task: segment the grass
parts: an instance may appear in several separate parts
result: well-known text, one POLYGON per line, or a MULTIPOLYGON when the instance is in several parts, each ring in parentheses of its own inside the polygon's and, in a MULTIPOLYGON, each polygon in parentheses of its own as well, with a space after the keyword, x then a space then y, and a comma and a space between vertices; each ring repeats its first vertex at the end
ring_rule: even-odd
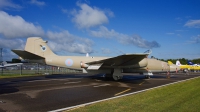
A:
POLYGON ((5 78, 13 78, 20 77, 33 76, 38 76, 43 74, 21 74, 23 75, 17 74, 2 74, 4 75, 0 75, 0 79, 5 78))
POLYGON ((84 107, 73 110, 70 112, 94 112, 98 111, 103 112, 108 112, 112 111, 117 112, 123 112, 121 111, 128 112, 136 112, 134 111, 140 112, 144 112, 149 111, 158 112, 162 111, 163 112, 188 112, 188 111, 192 112, 196 112, 200 110, 200 78, 195 79, 171 85, 164 87, 146 91, 146 92, 141 93, 120 98, 102 102, 94 104, 84 107))

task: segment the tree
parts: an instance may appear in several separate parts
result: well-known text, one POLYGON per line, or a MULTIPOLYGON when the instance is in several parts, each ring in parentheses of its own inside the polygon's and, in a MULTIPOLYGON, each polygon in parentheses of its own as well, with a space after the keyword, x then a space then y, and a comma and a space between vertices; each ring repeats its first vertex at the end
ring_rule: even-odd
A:
POLYGON ((20 63, 21 61, 22 60, 18 59, 13 58, 12 61, 12 63, 20 63))

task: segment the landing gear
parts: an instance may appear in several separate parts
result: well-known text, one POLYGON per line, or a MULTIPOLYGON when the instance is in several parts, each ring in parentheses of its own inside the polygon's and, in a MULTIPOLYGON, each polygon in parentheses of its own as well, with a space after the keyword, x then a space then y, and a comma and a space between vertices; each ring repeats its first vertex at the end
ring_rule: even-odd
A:
POLYGON ((183 72, 186 73, 188 72, 188 69, 184 69, 183 72))
POLYGON ((117 81, 123 78, 123 76, 114 76, 113 74, 113 78, 116 82, 117 81))
POLYGON ((123 78, 123 76, 121 72, 121 69, 114 69, 112 76, 112 78, 116 81, 117 81, 123 78))
POLYGON ((112 74, 105 74, 104 77, 106 80, 112 80, 112 79, 116 81, 117 81, 123 78, 123 76, 117 75, 116 76, 112 74))
POLYGON ((184 75, 189 75, 189 70, 188 69, 184 69, 183 72, 186 74, 184 75))
POLYGON ((145 77, 145 79, 150 79, 150 76, 153 76, 153 73, 151 72, 146 72, 148 73, 143 73, 143 74, 145 77))
POLYGON ((150 76, 149 75, 145 75, 145 79, 150 79, 150 76))
POLYGON ((105 74, 105 77, 106 79, 111 78, 116 81, 117 81, 123 78, 123 76, 121 72, 121 69, 113 69, 111 72, 111 74, 105 74))

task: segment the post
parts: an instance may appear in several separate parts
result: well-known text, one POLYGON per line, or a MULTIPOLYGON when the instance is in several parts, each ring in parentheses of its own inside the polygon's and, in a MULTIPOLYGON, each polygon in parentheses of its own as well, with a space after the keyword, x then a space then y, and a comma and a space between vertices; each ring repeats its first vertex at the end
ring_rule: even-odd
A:
POLYGON ((39 75, 39 63, 37 63, 37 71, 39 75))
POLYGON ((3 49, 4 48, 0 48, 0 62, 3 62, 3 58, 2 60, 3 56, 2 55, 3 49))
POLYGON ((22 75, 22 65, 20 65, 20 75, 22 75))
MULTIPOLYGON (((3 48, 0 48, 0 63, 4 62, 3 61, 3 55, 2 57, 3 48)), ((3 66, 1 69, 1 74, 3 74, 3 66)))
POLYGON ((51 66, 52 70, 52 75, 53 73, 53 66, 51 66))

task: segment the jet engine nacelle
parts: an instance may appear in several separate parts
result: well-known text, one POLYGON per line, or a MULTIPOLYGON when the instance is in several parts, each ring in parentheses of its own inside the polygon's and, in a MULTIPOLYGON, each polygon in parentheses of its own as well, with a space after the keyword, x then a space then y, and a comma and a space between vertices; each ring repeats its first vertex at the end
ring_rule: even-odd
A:
POLYGON ((139 62, 140 63, 134 64, 129 64, 129 66, 123 67, 121 68, 142 68, 147 66, 148 64, 147 58, 144 58, 144 59, 139 62))
POLYGON ((83 63, 85 62, 81 62, 80 64, 81 68, 88 68, 89 66, 90 65, 83 63))

